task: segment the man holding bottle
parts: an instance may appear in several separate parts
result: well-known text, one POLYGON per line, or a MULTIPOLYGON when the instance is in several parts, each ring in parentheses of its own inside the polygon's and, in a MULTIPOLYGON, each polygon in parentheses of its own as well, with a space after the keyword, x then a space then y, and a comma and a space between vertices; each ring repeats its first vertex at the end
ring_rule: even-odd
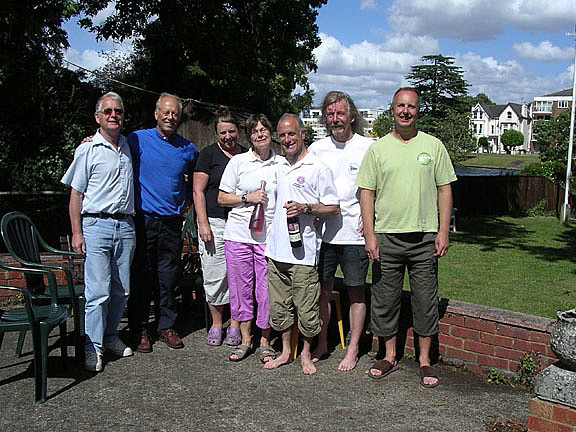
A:
POLYGON ((320 286, 317 268, 321 237, 314 224, 314 219, 338 214, 340 210, 338 195, 330 169, 315 156, 307 151, 304 145, 305 129, 299 117, 293 114, 284 114, 278 122, 277 131, 286 159, 278 177, 277 202, 265 254, 269 259, 268 277, 271 308, 270 321, 272 328, 282 333, 282 352, 279 357, 265 364, 265 369, 274 369, 290 362, 292 357, 291 342, 292 327, 297 313, 298 325, 304 341, 301 357, 301 363, 304 374, 309 375, 316 373, 310 350, 312 340, 320 331, 319 304, 320 286), (289 232, 288 219, 292 219, 289 232))

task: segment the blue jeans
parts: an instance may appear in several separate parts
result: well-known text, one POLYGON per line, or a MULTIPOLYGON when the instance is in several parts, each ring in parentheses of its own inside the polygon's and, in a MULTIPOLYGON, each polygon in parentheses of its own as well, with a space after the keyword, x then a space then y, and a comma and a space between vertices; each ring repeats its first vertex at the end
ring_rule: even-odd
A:
POLYGON ((119 220, 109 218, 83 217, 82 224, 86 247, 85 272, 85 296, 86 300, 85 313, 86 351, 103 352, 103 344, 118 338, 118 328, 130 291, 130 266, 134 253, 136 240, 133 217, 119 220))

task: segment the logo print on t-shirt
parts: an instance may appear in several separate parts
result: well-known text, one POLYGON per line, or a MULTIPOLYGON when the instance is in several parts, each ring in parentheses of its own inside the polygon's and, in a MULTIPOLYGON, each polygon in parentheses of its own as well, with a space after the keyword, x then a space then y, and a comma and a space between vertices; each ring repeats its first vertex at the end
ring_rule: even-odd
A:
POLYGON ((298 184, 303 185, 305 182, 305 177, 303 176, 299 176, 297 179, 298 184))
POLYGON ((417 162, 422 165, 429 165, 432 160, 432 156, 429 154, 425 152, 421 152, 417 157, 417 162))
POLYGON ((298 176, 295 183, 294 182, 292 186, 296 188, 301 189, 305 187, 305 177, 303 176, 298 176))
POLYGON ((357 175, 357 174, 359 170, 359 165, 356 163, 351 163, 348 167, 348 173, 353 175, 357 175))

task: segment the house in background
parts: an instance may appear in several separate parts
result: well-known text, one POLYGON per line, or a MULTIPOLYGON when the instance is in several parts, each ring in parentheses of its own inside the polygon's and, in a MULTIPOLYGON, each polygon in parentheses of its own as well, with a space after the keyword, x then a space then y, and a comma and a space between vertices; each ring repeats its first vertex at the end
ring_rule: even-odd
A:
MULTIPOLYGON (((303 122, 306 127, 310 126, 314 131, 314 140, 316 140, 327 136, 327 130, 320 122, 320 120, 322 113, 320 108, 313 108, 307 111, 303 111, 300 116, 303 122)), ((358 108, 358 110, 366 122, 364 130, 364 135, 370 137, 371 135, 373 124, 377 117, 386 110, 382 108, 358 108)))
POLYGON ((527 104, 509 103, 505 105, 497 105, 477 103, 472 109, 471 126, 476 138, 486 137, 490 145, 486 148, 479 147, 478 152, 501 153, 506 153, 501 141, 501 137, 504 132, 510 129, 519 130, 524 136, 524 144, 511 150, 514 153, 533 153, 533 149, 531 145, 532 125, 532 120, 530 116, 529 108, 527 104))
POLYGON ((534 97, 534 100, 531 104, 531 108, 533 120, 549 120, 552 118, 558 117, 562 112, 566 111, 571 107, 572 93, 573 89, 568 89, 543 96, 534 97))

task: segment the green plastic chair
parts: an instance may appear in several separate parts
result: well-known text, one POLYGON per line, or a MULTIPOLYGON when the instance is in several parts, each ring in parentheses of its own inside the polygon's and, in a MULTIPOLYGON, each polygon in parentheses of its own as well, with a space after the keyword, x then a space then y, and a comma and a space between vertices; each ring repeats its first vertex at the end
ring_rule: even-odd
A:
POLYGON ((46 401, 47 388, 48 337, 51 331, 58 326, 60 330, 60 338, 61 356, 64 364, 67 360, 66 335, 66 322, 69 312, 67 307, 56 303, 55 291, 49 305, 35 305, 27 289, 23 288, 0 286, 0 289, 18 291, 23 297, 24 307, 19 307, 8 310, 0 310, 0 348, 6 332, 20 332, 31 331, 33 343, 33 362, 35 382, 35 401, 40 404, 46 401))
MULTIPOLYGON (((52 265, 42 263, 40 251, 47 252, 72 259, 82 257, 74 252, 60 250, 50 247, 42 238, 36 227, 30 218, 21 212, 12 212, 2 216, 0 231, 5 244, 9 253, 22 267, 44 269, 52 272, 58 270, 63 271, 66 277, 66 284, 56 286, 56 300, 58 304, 66 304, 71 306, 74 320, 75 350, 75 356, 79 361, 83 360, 85 339, 84 320, 85 311, 84 284, 75 284, 73 272, 73 262, 69 262, 69 267, 52 265)), ((51 295, 46 293, 44 278, 35 274, 25 274, 27 287, 34 303, 48 303, 51 295)))

